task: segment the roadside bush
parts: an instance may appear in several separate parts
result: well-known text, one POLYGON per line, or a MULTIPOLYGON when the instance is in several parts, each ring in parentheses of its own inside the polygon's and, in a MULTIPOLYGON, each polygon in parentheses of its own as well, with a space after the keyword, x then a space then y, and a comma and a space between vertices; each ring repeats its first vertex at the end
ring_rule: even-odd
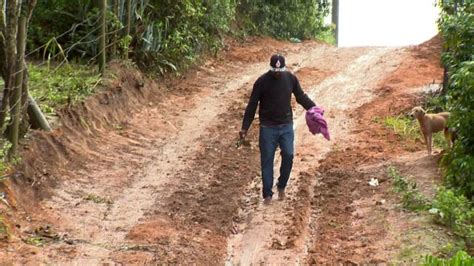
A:
POLYGON ((474 210, 471 202, 467 198, 452 190, 441 187, 437 192, 432 204, 430 211, 435 217, 435 220, 439 223, 451 227, 456 234, 466 239, 470 244, 474 239, 474 210))
POLYGON ((206 42, 208 36, 203 26, 204 19, 206 10, 200 1, 195 1, 187 0, 183 1, 153 0, 144 9, 143 25, 139 26, 144 30, 139 30, 136 34, 135 39, 137 43, 134 51, 136 60, 140 67, 156 70, 162 73, 170 71, 176 71, 179 67, 184 68, 195 59, 198 54, 204 50, 208 43, 206 42))
POLYGON ((399 171, 395 167, 391 166, 387 169, 388 173, 388 176, 392 179, 395 191, 401 195, 402 199, 402 204, 403 208, 413 211, 426 210, 430 208, 430 203, 426 197, 419 191, 417 187, 417 183, 413 181, 407 180, 407 178, 401 175, 399 171))
POLYGON ((449 70, 455 70, 461 62, 472 60, 474 49, 473 43, 474 34, 473 30, 474 24, 474 3, 471 1, 442 1, 443 12, 441 14, 438 24, 440 32, 443 38, 444 52, 442 56, 442 60, 445 65, 447 65, 449 70), (457 11, 455 12, 451 10, 454 5, 454 2, 457 2, 457 11))
MULTIPOLYGON (((28 50, 33 50, 38 47, 42 48, 37 52, 37 57, 43 56, 54 57, 59 49, 63 53, 59 59, 63 59, 64 56, 76 58, 93 58, 99 53, 98 48, 98 40, 100 32, 100 27, 99 20, 100 16, 98 8, 95 7, 92 0, 73 0, 69 1, 61 0, 53 0, 49 1, 38 1, 35 11, 32 17, 28 31, 28 50)), ((113 40, 112 35, 119 32, 123 27, 122 23, 117 16, 109 9, 106 14, 106 18, 108 35, 108 47, 111 42, 120 42, 120 40, 113 40)))
POLYGON ((327 1, 314 0, 306 1, 296 1, 286 0, 280 1, 256 0, 244 0, 239 2, 238 10, 239 18, 243 18, 244 28, 252 34, 260 34, 269 35, 277 38, 286 39, 294 38, 301 39, 306 39, 317 38, 324 35, 324 33, 330 31, 329 27, 324 26, 324 18, 329 12, 329 6, 327 1))
POLYGON ((451 124, 456 130, 458 137, 453 150, 445 157, 445 161, 448 162, 447 173, 447 181, 452 186, 461 188, 462 192, 471 200, 474 195, 474 61, 468 61, 460 64, 460 68, 451 76, 450 91, 448 97, 448 102, 452 113, 451 124))
POLYGON ((458 251, 452 258, 446 259, 438 258, 431 255, 426 256, 424 260, 423 265, 428 266, 463 266, 474 265, 474 258, 473 258, 468 254, 464 251, 458 251))
POLYGON ((88 24, 92 24, 95 20, 86 21, 88 12, 92 9, 92 0, 49 0, 47 1, 38 1, 31 19, 29 28, 28 29, 28 46, 30 50, 41 46, 49 41, 53 37, 58 36, 66 32, 69 32, 57 40, 64 45, 70 42, 77 28, 69 31, 73 25, 77 25, 81 23, 88 24))
POLYGON ((451 111, 452 115, 450 123, 457 131, 458 138, 452 151, 445 156, 444 161, 446 165, 446 179, 449 186, 457 189, 467 197, 472 200, 474 196, 474 79, 474 3, 471 1, 449 0, 451 1, 439 1, 442 9, 441 17, 438 22, 439 28, 444 41, 444 52, 442 56, 443 63, 446 65, 449 73, 447 100, 448 109, 451 111))
MULTIPOLYGON (((269 35, 277 38, 297 40, 315 38, 331 39, 332 29, 323 25, 324 18, 329 12, 329 6, 326 0, 297 1, 237 0, 201 0, 195 1, 149 0, 131 1, 132 19, 130 36, 124 36, 122 29, 125 22, 125 0, 109 1, 107 16, 108 47, 116 43, 120 53, 130 53, 137 65, 148 71, 162 73, 180 71, 195 63, 201 54, 209 52, 214 54, 224 46, 224 35, 246 33, 257 35, 269 35), (112 7, 118 3, 120 8, 115 14, 112 7)), ((99 31, 99 14, 96 0, 51 0, 49 1, 39 1, 29 28, 29 39, 28 50, 33 50, 37 47, 42 47, 37 55, 53 56, 59 51, 69 58, 78 58, 93 59, 98 55, 97 46, 99 31)))

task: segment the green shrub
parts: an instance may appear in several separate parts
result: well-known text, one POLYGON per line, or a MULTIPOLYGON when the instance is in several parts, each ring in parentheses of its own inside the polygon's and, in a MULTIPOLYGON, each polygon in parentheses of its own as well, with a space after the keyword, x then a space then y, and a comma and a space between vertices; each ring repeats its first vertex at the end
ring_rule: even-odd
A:
POLYGON ((443 11, 438 22, 440 33, 443 37, 444 51, 442 58, 444 64, 447 65, 449 70, 455 70, 461 62, 472 60, 474 49, 473 43, 474 33, 473 29, 474 25, 474 3, 471 1, 442 1, 441 6, 443 7, 443 11), (458 11, 454 13, 450 9, 454 6, 454 2, 457 2, 458 11))
POLYGON ((66 32, 58 41, 64 46, 71 42, 73 37, 80 28, 76 28, 68 32, 73 25, 83 23, 86 25, 97 24, 97 18, 88 18, 87 14, 92 8, 92 0, 48 0, 46 1, 38 1, 33 13, 28 30, 28 46, 30 50, 37 48, 48 42, 52 38, 61 35, 66 32))
POLYGON ((269 35, 277 38, 286 39, 294 38, 303 39, 308 39, 317 38, 320 36, 327 36, 326 32, 331 32, 331 28, 324 25, 324 18, 329 12, 329 6, 327 1, 312 0, 308 1, 297 1, 285 0, 279 1, 257 0, 245 0, 239 2, 238 11, 239 17, 244 18, 245 30, 249 30, 250 34, 260 34, 269 35))
POLYGON ((450 185, 455 187, 459 187, 468 198, 474 197, 474 106, 474 61, 470 61, 462 63, 460 68, 452 76, 451 84, 448 101, 451 108, 452 117, 450 123, 456 130, 457 136, 457 140, 452 151, 445 157, 445 161, 448 165, 447 170, 447 180, 450 185))
POLYGON ((4 139, 3 138, 0 142, 0 181, 2 181, 5 177, 5 176, 11 169, 11 164, 12 163, 8 162, 8 151, 10 150, 11 146, 11 142, 8 141, 4 139))
POLYGON ((407 180, 407 178, 401 175, 398 170, 394 166, 389 166, 387 172, 388 170, 388 176, 392 179, 395 191, 401 194, 402 198, 402 204, 404 208, 413 211, 426 210, 430 208, 430 203, 422 193, 418 190, 416 182, 407 180))
POLYGON ((136 36, 137 44, 135 50, 135 57, 140 67, 159 71, 162 73, 170 71, 175 71, 180 67, 185 67, 196 58, 199 53, 203 51, 206 46, 206 31, 202 25, 205 15, 205 9, 201 2, 188 0, 182 1, 152 0, 148 6, 144 9, 143 32, 136 36))
POLYGON ((447 67, 449 74, 447 101, 448 107, 452 114, 450 121, 451 126, 454 127, 457 133, 457 140, 452 151, 445 156, 444 162, 447 166, 446 173, 446 179, 449 186, 459 189, 467 197, 472 200, 474 196, 474 79, 474 3, 470 1, 449 0, 451 1, 439 1, 442 8, 441 18, 438 23, 441 34, 444 40, 444 52, 442 58, 444 63, 447 67))
POLYGON ((434 216, 436 221, 453 229, 454 232, 458 235, 465 238, 470 241, 474 240, 474 210, 471 202, 467 198, 451 189, 447 189, 441 186, 437 192, 432 204, 430 211, 434 216))
MULTIPOLYGON (((239 32, 268 35, 279 38, 299 40, 320 37, 330 41, 332 37, 332 29, 323 25, 324 18, 329 12, 327 1, 312 0, 306 1, 230 0, 185 0, 181 1, 161 0, 152 0, 132 1, 131 37, 120 34, 119 40, 113 40, 114 32, 119 33, 125 21, 124 0, 117 0, 120 6, 118 14, 112 13, 112 1, 107 12, 108 45, 116 41, 121 48, 120 52, 125 53, 130 47, 130 53, 137 64, 148 71, 166 72, 182 70, 193 64, 201 54, 208 52, 215 53, 223 46, 224 34, 239 32), (131 45, 125 47, 125 42, 131 45)), ((96 1, 88 0, 53 0, 49 1, 39 1, 29 28, 29 51, 41 46, 39 55, 44 52, 53 56, 58 46, 67 51, 66 55, 75 58, 94 58, 98 53, 97 47, 99 14, 96 1), (55 45, 43 45, 47 43, 55 45)))
MULTIPOLYGON (((39 47, 43 48, 37 52, 37 57, 46 55, 51 56, 55 56, 58 45, 65 50, 68 57, 81 58, 93 58, 99 53, 98 48, 98 40, 100 32, 99 11, 92 0, 50 0, 48 1, 38 1, 37 5, 34 11, 28 30, 28 50, 33 50, 39 47)), ((109 46, 110 42, 114 41, 112 38, 112 33, 118 33, 123 26, 117 15, 113 13, 111 9, 107 9, 106 18, 109 46)))
POLYGON ((435 257, 431 255, 426 256, 424 260, 423 265, 430 266, 470 266, 474 265, 474 258, 473 258, 468 254, 464 251, 458 251, 452 258, 448 259, 444 259, 435 257))

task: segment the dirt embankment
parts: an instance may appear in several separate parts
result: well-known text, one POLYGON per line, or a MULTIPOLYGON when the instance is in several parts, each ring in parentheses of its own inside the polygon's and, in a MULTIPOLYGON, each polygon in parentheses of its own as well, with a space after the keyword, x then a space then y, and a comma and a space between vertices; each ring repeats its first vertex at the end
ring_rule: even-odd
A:
POLYGON ((126 122, 131 113, 141 109, 151 101, 159 102, 161 92, 155 82, 146 78, 138 70, 114 63, 110 65, 110 75, 104 78, 104 86, 98 93, 79 104, 61 109, 58 113, 60 125, 50 133, 35 130, 22 141, 21 159, 14 174, 10 176, 0 184, 0 190, 5 192, 6 198, 11 208, 2 208, 2 214, 7 220, 12 219, 9 228, 13 236, 17 235, 21 236, 24 229, 20 227, 21 221, 25 219, 30 220, 30 214, 39 208, 39 203, 42 199, 50 197, 52 190, 68 178, 67 174, 70 168, 82 168, 88 161, 102 160, 100 140, 97 136, 126 122))

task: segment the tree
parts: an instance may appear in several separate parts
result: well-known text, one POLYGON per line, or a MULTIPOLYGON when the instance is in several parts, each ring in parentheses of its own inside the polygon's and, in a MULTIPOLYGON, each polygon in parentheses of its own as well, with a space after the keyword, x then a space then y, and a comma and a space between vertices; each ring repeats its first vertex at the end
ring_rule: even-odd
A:
POLYGON ((101 0, 99 1, 100 17, 100 22, 101 28, 99 40, 99 51, 100 55, 99 62, 99 70, 102 74, 102 76, 105 72, 106 62, 106 17, 107 1, 105 0, 101 0))
MULTIPOLYGON (((28 84, 27 67, 25 60, 26 41, 28 24, 37 1, 35 0, 0 0, 0 70, 4 83, 3 97, 1 101, 0 116, 0 129, 2 132, 8 127, 8 137, 12 145, 10 152, 10 156, 14 155, 17 149, 19 136, 19 128, 22 117, 26 117, 27 105, 34 104, 34 100, 29 95, 27 85, 28 84), (9 113, 10 110, 10 121, 9 125, 5 125, 6 118, 9 113)), ((31 112, 31 116, 33 120, 37 120, 43 129, 50 130, 50 127, 39 109, 32 108, 36 111, 31 112)))
POLYGON ((4 88, 1 108, 0 111, 0 129, 3 130, 6 117, 8 113, 10 94, 12 87, 14 75, 16 52, 16 37, 18 26, 18 19, 20 7, 18 0, 3 0, 1 1, 2 14, 0 24, 0 30, 3 36, 2 40, 5 41, 1 45, 4 57, 0 63, 1 65, 2 76, 4 80, 4 88))
MULTIPOLYGON (((132 8, 131 5, 131 0, 125 0, 125 26, 124 31, 125 29, 124 36, 126 38, 130 37, 131 21, 132 8)), ((128 49, 125 49, 125 58, 127 61, 128 57, 128 49)))

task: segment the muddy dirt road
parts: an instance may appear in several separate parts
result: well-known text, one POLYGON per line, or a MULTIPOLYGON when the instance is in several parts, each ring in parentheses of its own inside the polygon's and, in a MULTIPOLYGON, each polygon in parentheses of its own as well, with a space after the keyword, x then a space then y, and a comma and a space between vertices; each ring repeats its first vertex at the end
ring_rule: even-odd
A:
MULTIPOLYGON (((377 231, 384 226, 370 229, 379 232, 369 237, 348 236, 352 226, 359 226, 350 217, 362 217, 355 202, 370 192, 366 181, 373 171, 353 170, 385 163, 393 150, 370 144, 377 138, 368 134, 360 125, 373 122, 370 115, 378 109, 372 105, 385 91, 382 107, 394 97, 408 99, 398 112, 404 111, 412 102, 410 97, 399 97, 402 93, 417 93, 430 78, 422 70, 419 75, 426 78, 387 92, 384 85, 409 57, 413 62, 413 51, 407 48, 337 48, 313 42, 293 44, 264 39, 242 46, 230 47, 219 60, 210 60, 181 77, 165 81, 159 92, 160 100, 152 100, 112 130, 100 130, 81 152, 91 157, 84 164, 66 165, 53 173, 60 181, 50 194, 33 209, 24 213, 17 220, 23 240, 17 239, 0 252, 0 257, 6 262, 29 263, 50 263, 86 265, 108 263, 147 263, 248 264, 262 263, 299 264, 311 262, 379 262, 390 261, 391 252, 375 252, 388 246, 377 242, 387 233, 377 231), (261 185, 257 139, 259 120, 255 120, 250 130, 250 146, 236 147, 235 143, 245 106, 254 81, 267 69, 268 59, 276 50, 286 55, 289 68, 298 76, 304 89, 317 104, 324 107, 332 138, 330 142, 309 133, 304 120, 304 110, 294 104, 295 161, 285 201, 275 201, 269 206, 264 206, 260 197, 261 185), (35 228, 48 224, 57 235, 54 240, 43 243, 40 247, 24 244, 26 235, 32 235, 35 228), (354 252, 348 255, 348 245, 354 252), (405 88, 416 88, 408 92, 405 88)), ((381 116, 395 112, 384 107, 381 116)))

